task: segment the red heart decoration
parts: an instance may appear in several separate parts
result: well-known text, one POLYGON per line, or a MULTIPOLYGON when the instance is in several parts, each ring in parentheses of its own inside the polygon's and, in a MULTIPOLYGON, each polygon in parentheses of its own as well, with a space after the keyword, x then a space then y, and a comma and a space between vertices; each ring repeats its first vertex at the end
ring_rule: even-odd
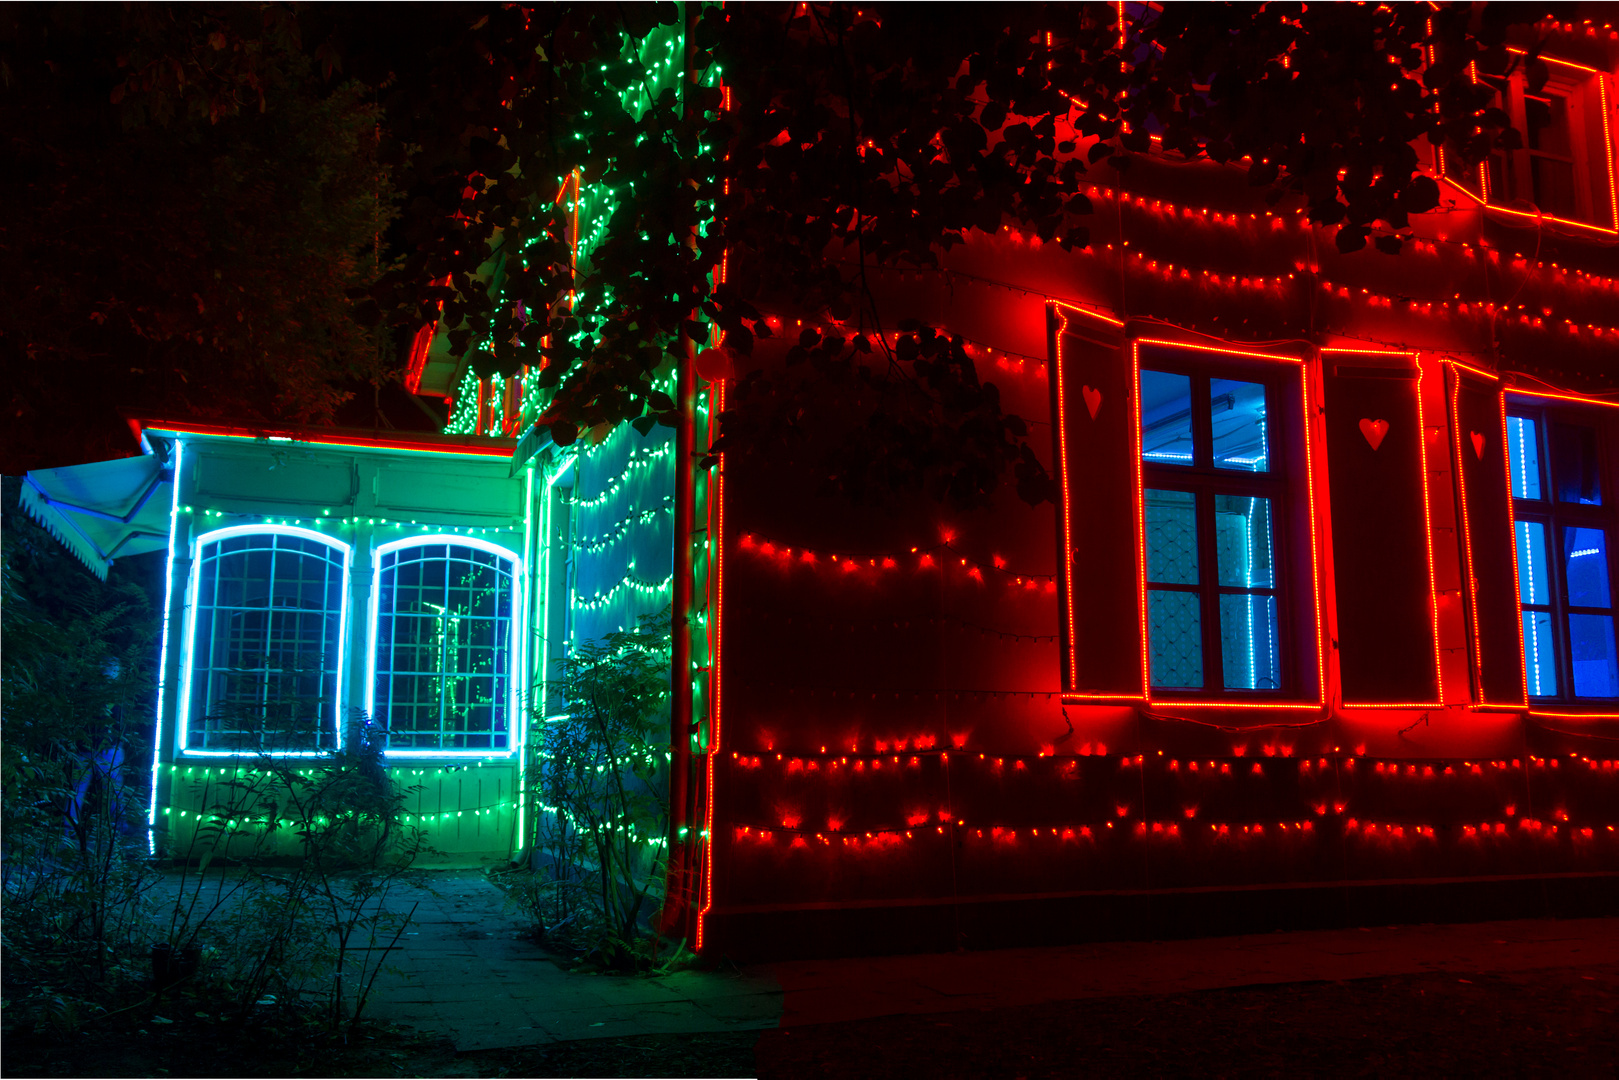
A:
POLYGON ((1373 420, 1364 418, 1359 421, 1359 429, 1374 451, 1378 449, 1389 427, 1389 423, 1382 419, 1373 420))
POLYGON ((1101 391, 1088 386, 1082 386, 1082 395, 1091 418, 1095 419, 1099 410, 1102 398, 1101 391))
POLYGON ((1474 431, 1470 433, 1476 456, 1481 461, 1486 440, 1482 433, 1474 431))

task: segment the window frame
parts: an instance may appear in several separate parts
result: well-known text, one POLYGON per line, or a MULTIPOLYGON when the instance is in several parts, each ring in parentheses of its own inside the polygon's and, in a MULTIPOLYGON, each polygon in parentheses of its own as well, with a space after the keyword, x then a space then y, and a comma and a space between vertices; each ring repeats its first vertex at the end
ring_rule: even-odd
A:
MULTIPOLYGON (((1542 90, 1565 98, 1570 139, 1569 158, 1529 148, 1526 104, 1527 81, 1521 66, 1502 80, 1506 91, 1495 85, 1497 101, 1515 129, 1525 136, 1526 145, 1514 151, 1493 151, 1470 175, 1454 173, 1447 165, 1443 147, 1434 148, 1437 171, 1487 207, 1511 214, 1619 234, 1619 187, 1616 183, 1612 128, 1609 113, 1608 76, 1597 69, 1545 55, 1551 74, 1542 90), (1533 159, 1537 157, 1572 161, 1575 214, 1571 218, 1550 213, 1532 199, 1525 199, 1538 211, 1524 211, 1505 204, 1515 190, 1533 191, 1533 159), (1490 176, 1492 160, 1500 160, 1510 177, 1507 192, 1497 192, 1490 176), (1601 212, 1597 173, 1607 182, 1607 220, 1598 221, 1601 212), (1592 112, 1600 122, 1600 139, 1592 138, 1592 112)), ((1497 83, 1473 70, 1474 84, 1497 83)), ((1523 56, 1522 49, 1508 48, 1517 56, 1523 56)))
POLYGON ((390 738, 385 741, 384 756, 390 760, 477 759, 484 760, 514 758, 519 751, 521 697, 524 680, 525 638, 524 608, 526 583, 525 563, 521 555, 505 547, 480 538, 456 533, 429 533, 394 540, 373 546, 370 554, 371 570, 365 698, 367 715, 376 720, 376 689, 379 652, 382 646, 379 633, 382 562, 384 555, 414 547, 441 545, 464 546, 483 551, 507 562, 511 576, 511 609, 508 639, 508 669, 505 692, 507 745, 505 749, 449 749, 395 748, 390 738))
POLYGON ((1320 574, 1306 362, 1299 357, 1140 337, 1131 342, 1138 583, 1142 641, 1142 681, 1149 704, 1195 708, 1246 708, 1319 709, 1324 703, 1325 675, 1320 645, 1320 574), (1200 584, 1194 587, 1171 585, 1167 588, 1199 593, 1204 688, 1155 686, 1152 680, 1149 590, 1148 570, 1145 493, 1147 489, 1195 492, 1200 584), (1219 597, 1234 594, 1268 594, 1276 597, 1278 687, 1273 690, 1226 689, 1220 644, 1219 597), (1256 496, 1271 499, 1273 588, 1223 587, 1219 583, 1214 501, 1216 495, 1256 496), (1211 408, 1207 399, 1210 378, 1263 384, 1266 391, 1267 472, 1259 473, 1214 468, 1211 408), (1149 462, 1143 456, 1141 373, 1145 370, 1191 376, 1194 463, 1186 466, 1149 462), (1302 634, 1309 616, 1296 605, 1312 599, 1315 621, 1309 637, 1316 653, 1315 700, 1308 700, 1307 655, 1302 634), (1296 523, 1302 518, 1307 526, 1310 551, 1298 550, 1296 523), (1295 420, 1288 405, 1296 394, 1302 414, 1295 420), (1152 356, 1143 357, 1142 346, 1153 347, 1152 356))
MULTIPOLYGON (((1546 705, 1610 710, 1619 705, 1619 692, 1610 697, 1579 696, 1575 692, 1569 616, 1583 614, 1606 616, 1613 619, 1619 635, 1619 597, 1616 592, 1614 540, 1619 539, 1619 520, 1609 439, 1603 417, 1592 409, 1553 404, 1508 391, 1505 404, 1505 424, 1519 417, 1535 421, 1541 499, 1535 500, 1518 497, 1509 477, 1514 555, 1520 562, 1518 522, 1538 522, 1545 530, 1548 604, 1524 602, 1521 583, 1518 593, 1520 627, 1526 611, 1550 613, 1558 693, 1551 695, 1530 694, 1528 635, 1524 635, 1525 694, 1530 707, 1546 705), (1596 435, 1600 485, 1604 502, 1599 505, 1560 502, 1556 497, 1556 466, 1551 453, 1551 425, 1561 423, 1590 428, 1596 435), (1567 571, 1563 532, 1569 527, 1602 529, 1607 539, 1607 575, 1610 605, 1606 609, 1568 603, 1567 597, 1567 571)), ((1511 469, 1510 439, 1507 458, 1511 469)))
POLYGON ((246 524, 220 528, 192 537, 190 548, 192 565, 187 585, 185 620, 182 642, 181 671, 176 727, 176 752, 182 757, 238 757, 248 754, 276 757, 317 757, 329 752, 322 747, 310 750, 218 749, 190 747, 191 702, 194 682, 196 628, 206 547, 238 536, 257 535, 287 536, 318 542, 342 552, 336 662, 331 674, 333 682, 330 701, 333 721, 332 749, 342 749, 344 683, 346 672, 353 545, 314 530, 294 526, 263 524, 246 524))

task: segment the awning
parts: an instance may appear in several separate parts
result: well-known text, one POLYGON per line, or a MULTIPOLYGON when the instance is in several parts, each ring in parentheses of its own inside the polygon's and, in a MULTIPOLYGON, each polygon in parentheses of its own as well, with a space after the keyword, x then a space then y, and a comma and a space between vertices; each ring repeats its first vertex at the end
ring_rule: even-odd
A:
POLYGON ((170 474, 156 455, 144 456, 27 472, 21 489, 21 504, 25 511, 104 581, 114 559, 163 549, 167 545, 172 497, 170 474))

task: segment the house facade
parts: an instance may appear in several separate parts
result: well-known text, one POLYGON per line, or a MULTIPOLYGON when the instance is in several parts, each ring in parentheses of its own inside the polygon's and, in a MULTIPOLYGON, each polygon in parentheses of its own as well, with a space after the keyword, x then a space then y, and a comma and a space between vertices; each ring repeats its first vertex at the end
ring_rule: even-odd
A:
MULTIPOLYGON (((1444 196, 1397 257, 1371 250, 1345 255, 1291 203, 1268 205, 1237 166, 1143 154, 1124 173, 1093 166, 1091 246, 1070 252, 1006 228, 954 248, 936 270, 867 270, 885 326, 916 318, 960 337, 1008 410, 1027 419, 1060 498, 1032 508, 1005 490, 985 510, 958 514, 924 499, 857 508, 819 494, 815 477, 728 461, 702 472, 669 429, 609 431, 565 449, 532 441, 540 401, 526 375, 480 381, 425 330, 412 359, 413 389, 454 400, 448 434, 407 438, 327 431, 246 432, 156 419, 138 424, 145 449, 167 472, 169 580, 152 829, 174 847, 207 805, 201 786, 265 752, 306 756, 340 745, 356 715, 386 729, 386 761, 416 788, 413 813, 452 861, 521 859, 534 833, 519 779, 550 702, 547 680, 566 651, 672 603, 684 636, 671 731, 670 925, 710 953, 759 957, 1612 909, 1619 892, 1619 671, 1613 591, 1619 486, 1619 198, 1615 197, 1616 45, 1575 25, 1543 24, 1550 81, 1502 80, 1498 99, 1531 138, 1467 176, 1423 147, 1444 196), (267 633, 319 663, 237 680, 267 633)), ((714 436, 729 378, 690 373, 694 447, 714 436)), ((775 342, 834 326, 782 309, 775 342)), ((607 205, 575 176, 561 190, 586 219, 607 205)), ((785 347, 762 341, 750 363, 781 366, 785 347)))

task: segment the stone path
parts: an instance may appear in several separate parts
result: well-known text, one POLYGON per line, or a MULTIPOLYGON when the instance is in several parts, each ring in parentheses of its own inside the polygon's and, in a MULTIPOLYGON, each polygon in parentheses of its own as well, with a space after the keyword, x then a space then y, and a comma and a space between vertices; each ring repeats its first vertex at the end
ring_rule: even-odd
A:
POLYGON ((1163 942, 1112 942, 1065 947, 779 963, 729 973, 688 971, 657 979, 575 974, 560 969, 522 936, 523 920, 504 909, 504 896, 476 870, 432 873, 429 888, 400 895, 404 907, 420 898, 415 925, 377 985, 368 1015, 451 1037, 460 1051, 659 1033, 759 1030, 893 1015, 965 1011, 1088 998, 1162 994, 1269 983, 1356 979, 1430 972, 1519 971, 1619 963, 1619 919, 1536 920, 1301 932, 1163 942))
POLYGON ((450 1037, 459 1052, 538 1044, 554 1041, 671 1032, 758 1030, 776 1027, 781 1011, 782 991, 765 970, 746 974, 688 971, 657 978, 572 974, 557 966, 523 935, 525 920, 504 908, 504 895, 478 871, 433 871, 426 889, 403 888, 389 906, 402 911, 419 901, 413 923, 375 987, 366 1015, 450 1037))

